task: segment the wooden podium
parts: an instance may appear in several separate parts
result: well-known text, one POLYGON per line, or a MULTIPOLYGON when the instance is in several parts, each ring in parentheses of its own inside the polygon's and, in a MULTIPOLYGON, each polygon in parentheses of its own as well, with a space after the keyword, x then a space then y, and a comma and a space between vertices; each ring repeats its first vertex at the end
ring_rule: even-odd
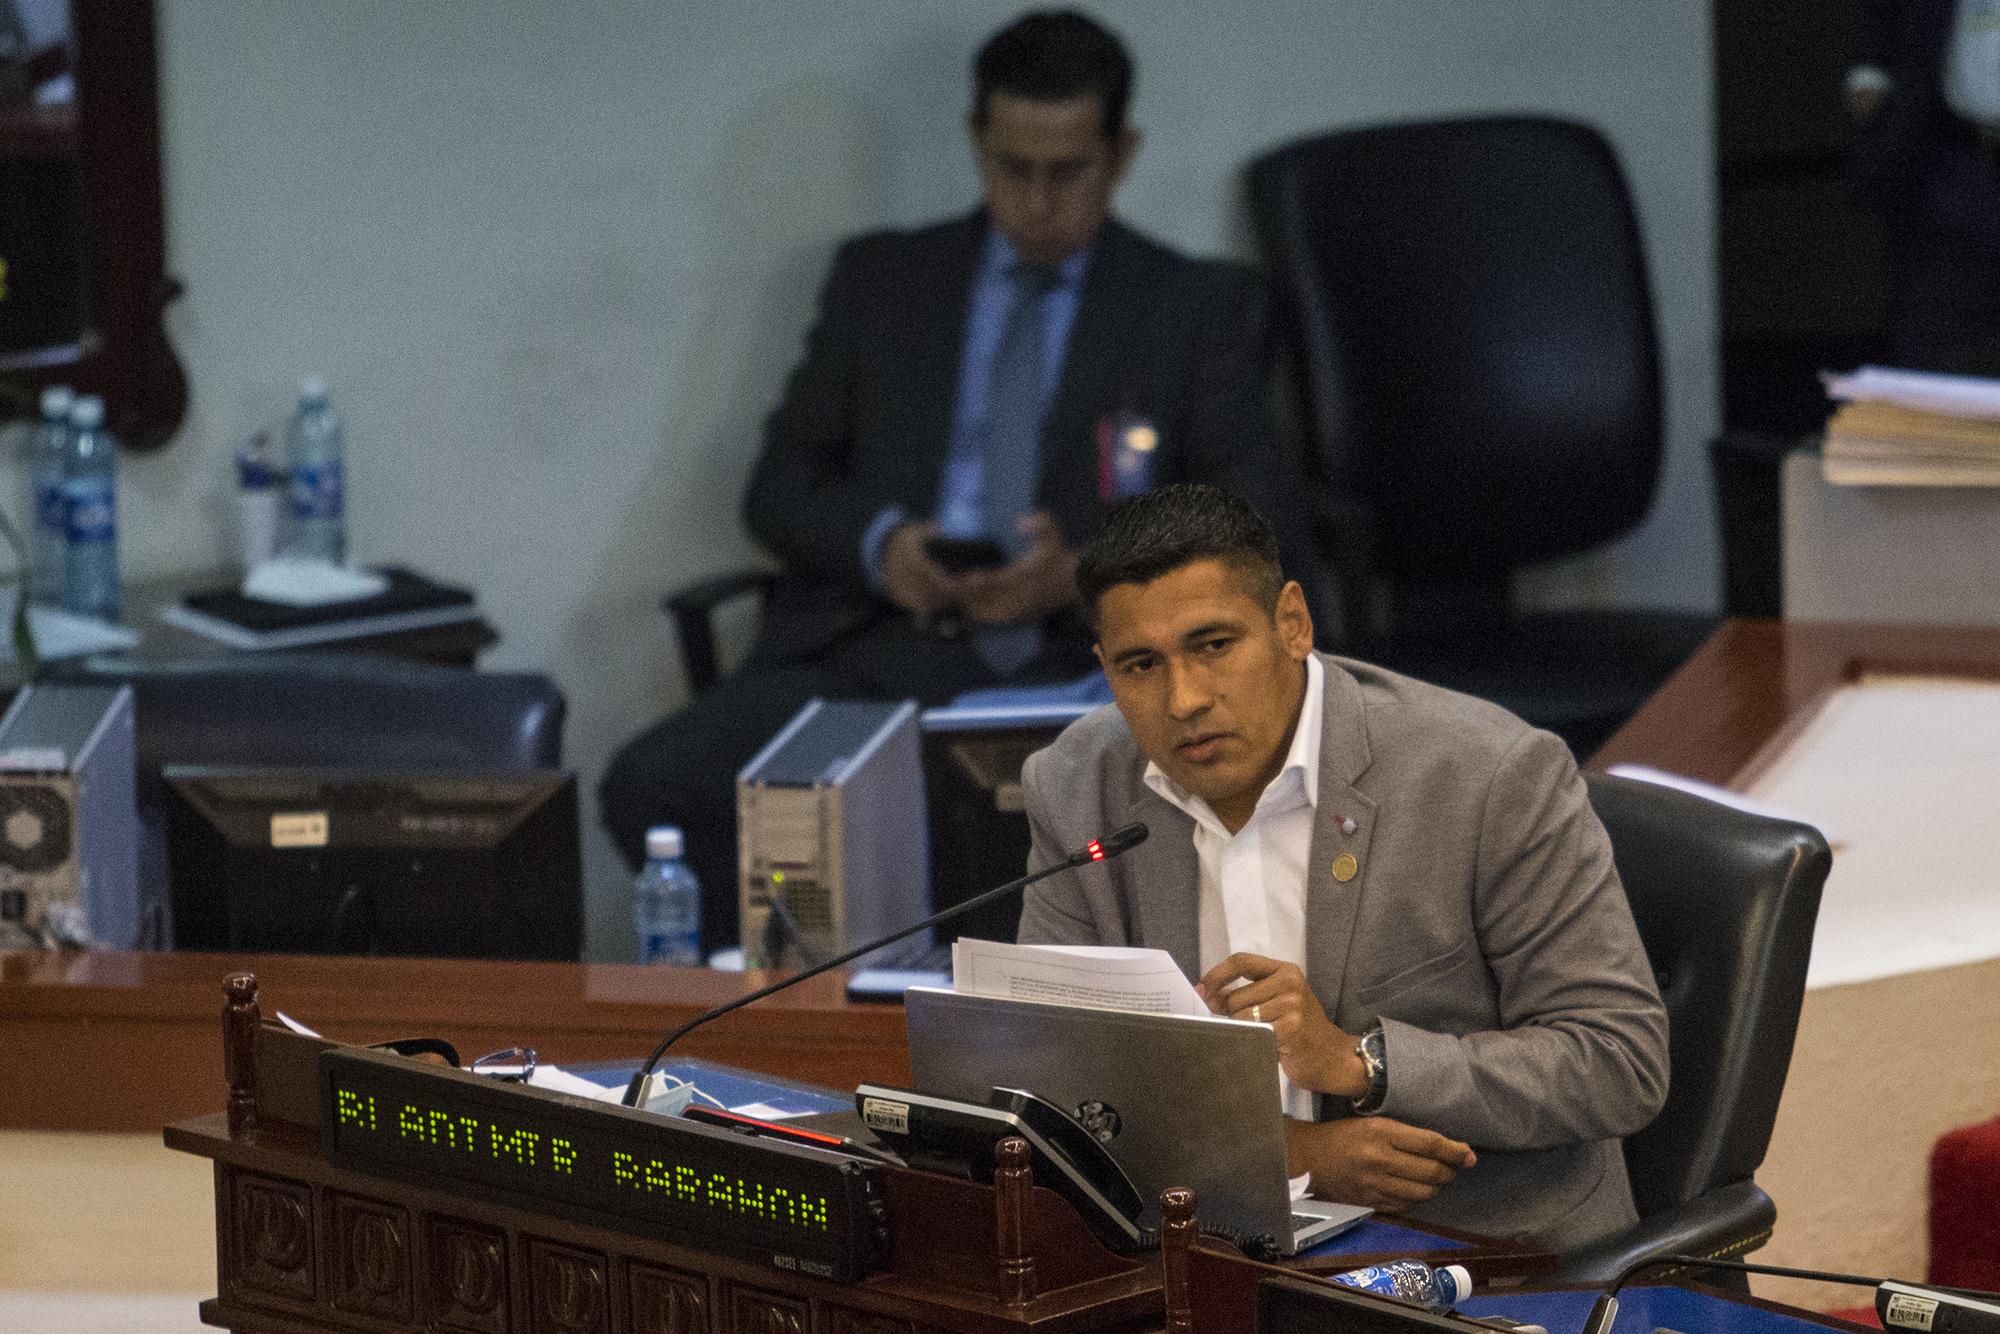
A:
MULTIPOLYGON (((881 1264, 857 1282, 836 1282, 684 1244, 576 1221, 540 1209, 499 1204, 479 1194, 348 1170, 323 1151, 319 1053, 335 1045, 262 1021, 255 976, 239 973, 226 980, 223 1019, 227 1110, 170 1124, 165 1143, 214 1162, 219 1292, 200 1306, 204 1323, 248 1334, 339 1331, 343 1334, 541 1334, 1138 1334, 1162 1329, 1245 1334, 1255 1280, 1273 1268, 1251 1263, 1227 1243, 1197 1237, 1191 1193, 1168 1192, 1161 1251, 1129 1256, 1108 1251, 1064 1199, 1032 1182, 1025 1143, 1005 1140, 991 1185, 897 1167, 883 1168, 881 1264)), ((1517 1246, 1478 1245, 1432 1230, 1481 1279, 1528 1273, 1549 1259, 1517 1246)), ((1309 1266, 1342 1269, 1389 1257, 1349 1251, 1309 1266)))

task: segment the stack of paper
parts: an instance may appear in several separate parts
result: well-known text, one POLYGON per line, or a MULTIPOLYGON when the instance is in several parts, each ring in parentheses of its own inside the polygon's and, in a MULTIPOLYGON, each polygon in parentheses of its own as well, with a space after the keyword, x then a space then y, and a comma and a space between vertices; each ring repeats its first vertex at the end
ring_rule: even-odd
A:
POLYGON ((1849 375, 1825 377, 1828 395, 1841 403, 1827 425, 1823 453, 1824 474, 1828 483, 1850 485, 1956 486, 2000 486, 2000 380, 1866 367, 1849 375))

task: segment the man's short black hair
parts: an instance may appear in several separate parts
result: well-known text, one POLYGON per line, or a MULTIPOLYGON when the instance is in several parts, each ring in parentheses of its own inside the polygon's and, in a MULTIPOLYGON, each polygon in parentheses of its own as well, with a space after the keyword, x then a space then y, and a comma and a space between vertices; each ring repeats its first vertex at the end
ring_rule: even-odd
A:
POLYGON ((976 131, 985 127, 991 94, 997 91, 1035 101, 1061 101, 1091 93, 1099 98, 1104 138, 1112 141, 1124 130, 1133 79, 1133 64, 1121 39, 1096 21, 1075 9, 1030 11, 989 38, 974 60, 975 96, 971 117, 976 131))
POLYGON ((1277 544, 1271 525, 1253 507, 1230 491, 1205 483, 1174 483, 1120 502, 1110 509, 1098 534, 1080 556, 1076 577, 1079 592, 1094 625, 1101 597, 1114 586, 1128 583, 1145 584, 1201 559, 1217 559, 1249 580, 1251 594, 1273 612, 1285 582, 1277 544))

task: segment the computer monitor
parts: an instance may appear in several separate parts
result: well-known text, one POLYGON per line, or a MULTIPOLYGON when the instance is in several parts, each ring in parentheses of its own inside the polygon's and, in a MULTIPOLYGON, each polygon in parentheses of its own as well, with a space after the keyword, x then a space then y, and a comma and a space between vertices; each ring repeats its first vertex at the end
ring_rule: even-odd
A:
POLYGON ((167 766, 167 843, 173 944, 188 949, 575 960, 581 946, 581 885, 575 781, 570 771, 453 772, 167 766))
MULTIPOLYGON (((920 715, 920 732, 931 851, 932 911, 948 908, 1025 873, 1031 839, 1020 781, 1022 765, 1029 755, 1051 743, 1067 724, 1091 710, 1094 704, 1061 702, 931 709, 920 715)), ((964 936, 980 939, 1014 941, 1022 907, 1017 895, 947 923, 936 932, 940 945, 964 936)))

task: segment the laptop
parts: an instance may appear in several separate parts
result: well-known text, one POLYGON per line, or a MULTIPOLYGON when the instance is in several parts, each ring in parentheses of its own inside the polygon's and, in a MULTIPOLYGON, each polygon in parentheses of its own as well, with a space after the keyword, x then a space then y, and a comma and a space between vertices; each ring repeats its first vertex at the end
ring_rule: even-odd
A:
POLYGON ((1200 1224, 1244 1237, 1268 1236, 1283 1255, 1294 1255, 1360 1222, 1373 1211, 1361 1206, 1292 1199, 1287 1177, 1275 1038, 1268 1026, 1221 1018, 1132 1013, 973 995, 916 986, 906 996, 910 1060, 917 1091, 980 1103, 997 1087, 1028 1090, 1069 1113, 1101 1140, 1141 1193, 1145 1227, 1159 1227, 1159 1197, 1170 1186, 1194 1189, 1200 1224))

